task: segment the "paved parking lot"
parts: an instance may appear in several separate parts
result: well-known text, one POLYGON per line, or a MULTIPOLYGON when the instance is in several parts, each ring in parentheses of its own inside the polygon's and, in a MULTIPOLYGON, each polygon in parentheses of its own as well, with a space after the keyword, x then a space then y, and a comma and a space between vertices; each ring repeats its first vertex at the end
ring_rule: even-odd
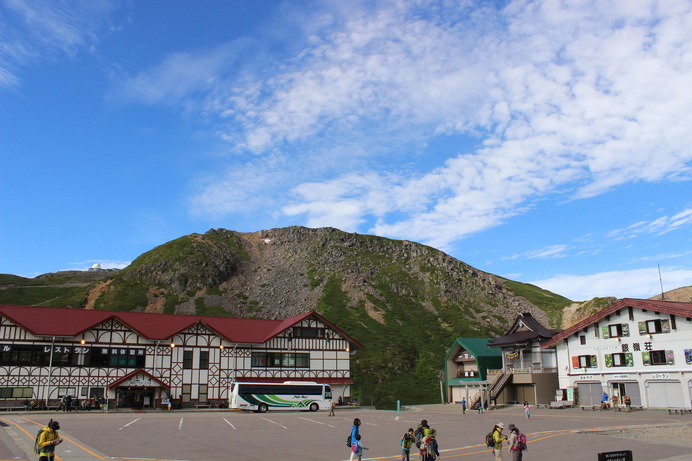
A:
MULTIPOLYGON (((533 409, 531 420, 525 421, 521 407, 506 408, 480 414, 473 412, 462 415, 457 405, 431 405, 400 412, 363 409, 337 410, 337 417, 328 417, 326 412, 294 412, 242 413, 219 410, 157 412, 65 413, 38 413, 12 412, 0 414, 0 460, 37 459, 32 450, 34 434, 51 418, 59 420, 62 427, 61 434, 67 440, 56 450, 60 459, 74 461, 117 460, 217 461, 221 459, 266 461, 275 460, 340 461, 350 457, 345 442, 355 416, 362 420, 361 432, 366 450, 364 460, 400 460, 399 441, 404 432, 426 418, 437 431, 442 459, 458 459, 468 461, 493 459, 483 443, 485 435, 497 421, 516 424, 529 438, 529 448, 523 459, 597 460, 599 452, 632 450, 634 461, 664 460, 672 457, 677 461, 692 460, 692 442, 672 444, 665 440, 632 439, 598 434, 599 430, 641 426, 684 425, 692 429, 692 415, 669 415, 664 411, 649 410, 630 413, 583 411, 579 409, 533 409)), ((418 457, 414 447, 411 458, 418 457)), ((505 451, 504 459, 512 459, 505 451)))

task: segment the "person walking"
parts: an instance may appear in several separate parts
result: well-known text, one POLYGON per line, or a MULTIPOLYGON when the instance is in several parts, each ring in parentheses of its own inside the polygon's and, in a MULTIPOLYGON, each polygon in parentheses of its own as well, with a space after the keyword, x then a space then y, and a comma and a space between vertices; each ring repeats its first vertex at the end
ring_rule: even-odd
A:
POLYGON ((631 397, 628 395, 627 394, 624 398, 624 403, 626 407, 627 412, 631 412, 631 397))
POLYGON ((328 416, 331 417, 335 416, 335 410, 336 402, 332 400, 330 403, 330 407, 329 411, 328 416))
POLYGON ((436 438, 436 431, 433 427, 429 429, 429 434, 424 440, 422 447, 425 446, 425 453, 423 457, 423 461, 434 461, 438 459, 440 455, 439 451, 439 447, 436 438))
POLYGON ((530 419, 530 406, 528 402, 529 401, 525 401, 523 406, 525 417, 526 419, 530 419))
POLYGON ((503 443, 508 437, 503 435, 502 432, 504 428, 504 423, 500 422, 495 425, 493 432, 493 442, 494 440, 493 452, 496 461, 502 461, 502 449, 503 443))
POLYGON ((353 445, 358 443, 361 437, 360 436, 359 429, 361 422, 359 418, 355 418, 353 422, 351 433, 351 452, 350 461, 353 461, 354 457, 356 454, 353 445))
POLYGON ((410 461, 410 450, 415 440, 414 432, 414 428, 410 428, 404 435, 401 440, 400 445, 402 449, 402 461, 410 461))
POLYGON ((63 440, 59 435, 58 431, 60 427, 59 423, 51 419, 45 428, 44 427, 38 438, 37 445, 39 457, 39 461, 54 461, 55 457, 55 447, 63 442, 63 440))
MULTIPOLYGON (((428 423, 426 419, 423 419, 419 425, 416 429, 414 433, 415 439, 415 444, 418 449, 420 449, 423 439, 428 436, 429 428, 428 423)), ((421 457, 422 459, 422 454, 421 457)))
POLYGON ((513 423, 508 426, 509 432, 510 430, 508 441, 509 446, 508 449, 512 457, 512 461, 522 461, 523 453, 526 449, 526 438, 513 423))
POLYGON ((461 404, 462 406, 462 414, 465 414, 466 412, 466 405, 467 403, 465 398, 462 398, 461 404))

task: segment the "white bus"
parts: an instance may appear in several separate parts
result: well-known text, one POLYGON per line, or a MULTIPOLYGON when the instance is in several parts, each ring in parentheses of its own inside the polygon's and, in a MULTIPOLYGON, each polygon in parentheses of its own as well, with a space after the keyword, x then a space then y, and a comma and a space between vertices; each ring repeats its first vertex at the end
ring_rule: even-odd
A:
POLYGON ((329 385, 303 381, 288 381, 283 383, 235 382, 231 384, 229 403, 229 408, 255 411, 262 413, 270 409, 293 410, 302 410, 317 411, 331 408, 332 392, 329 385))

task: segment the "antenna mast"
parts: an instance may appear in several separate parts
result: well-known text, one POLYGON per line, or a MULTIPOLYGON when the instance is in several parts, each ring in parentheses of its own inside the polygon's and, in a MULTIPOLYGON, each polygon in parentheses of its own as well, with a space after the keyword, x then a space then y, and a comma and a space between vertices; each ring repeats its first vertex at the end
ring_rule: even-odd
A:
POLYGON ((662 277, 661 275, 660 264, 657 264, 658 268, 660 285, 661 287, 661 301, 665 301, 665 297, 663 289, 662 277))

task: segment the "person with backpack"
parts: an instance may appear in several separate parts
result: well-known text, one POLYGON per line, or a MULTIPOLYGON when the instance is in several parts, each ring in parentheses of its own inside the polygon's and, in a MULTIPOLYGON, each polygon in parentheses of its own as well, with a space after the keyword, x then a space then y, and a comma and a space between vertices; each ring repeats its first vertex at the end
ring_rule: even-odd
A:
POLYGON ((410 450, 415 440, 414 430, 413 428, 409 428, 408 432, 405 433, 400 442, 400 445, 402 449, 402 461, 410 461, 410 450))
POLYGON ((55 457, 55 447, 63 442, 63 440, 59 435, 58 431, 60 427, 59 423, 51 419, 45 428, 38 432, 35 442, 35 451, 39 456, 39 461, 54 461, 55 457))
MULTIPOLYGON (((359 432, 359 428, 361 424, 360 418, 355 418, 353 422, 350 438, 350 443, 349 447, 351 447, 351 452, 350 461, 352 461, 357 454, 354 450, 354 444, 357 445, 361 437, 359 432)), ((362 449, 361 452, 362 454, 362 449)))
POLYGON ((504 428, 504 423, 498 422, 494 427, 491 434, 492 434, 491 439, 492 437, 493 448, 492 446, 494 456, 496 461, 502 461, 502 446, 504 441, 508 439, 508 437, 503 435, 502 432, 504 428))
POLYGON ((427 420, 423 419, 420 424, 417 428, 414 433, 415 439, 415 444, 418 449, 420 449, 423 439, 428 436, 429 428, 427 420))
POLYGON ((423 461, 434 461, 438 459, 440 455, 439 451, 439 447, 436 438, 436 430, 433 428, 429 428, 429 435, 423 439, 421 446, 422 457, 423 461))
POLYGON ((512 461, 522 461, 523 453, 527 448, 527 440, 525 434, 521 433, 517 427, 513 424, 510 424, 509 427, 510 433, 508 441, 509 443, 509 452, 512 457, 512 461))

